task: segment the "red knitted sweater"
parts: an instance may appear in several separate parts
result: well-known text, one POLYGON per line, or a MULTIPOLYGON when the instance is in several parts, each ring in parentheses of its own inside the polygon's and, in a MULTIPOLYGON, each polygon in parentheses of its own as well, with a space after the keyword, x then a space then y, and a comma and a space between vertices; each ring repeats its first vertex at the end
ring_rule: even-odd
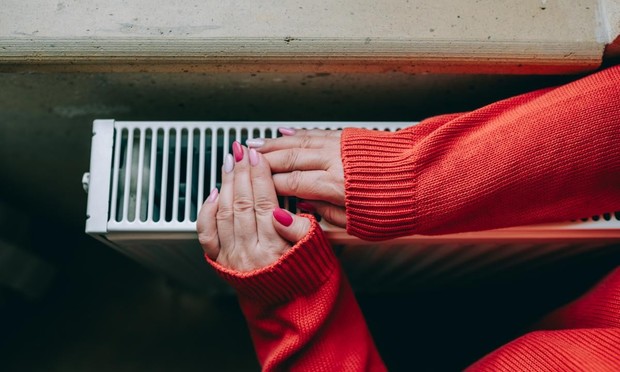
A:
MULTIPOLYGON (((537 91, 501 101, 472 112, 434 117, 395 133, 379 132, 360 129, 345 129, 342 136, 342 155, 345 173, 347 232, 365 239, 379 240, 412 234, 442 234, 573 219, 620 209, 620 69, 620 65, 558 88, 537 91)), ((241 307, 247 319, 259 361, 265 370, 342 371, 385 370, 346 278, 318 224, 314 221, 310 233, 272 266, 249 273, 237 273, 210 262, 238 291, 241 307)), ((551 315, 539 325, 543 330, 527 334, 493 352, 472 366, 470 370, 617 370, 620 366, 620 268, 582 298, 551 315)))

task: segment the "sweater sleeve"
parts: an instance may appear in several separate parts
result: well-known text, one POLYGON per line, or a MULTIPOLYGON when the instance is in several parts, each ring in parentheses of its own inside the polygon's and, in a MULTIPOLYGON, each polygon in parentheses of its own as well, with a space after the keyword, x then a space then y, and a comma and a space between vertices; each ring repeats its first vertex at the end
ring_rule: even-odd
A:
POLYGON ((620 364, 620 268, 618 268, 582 297, 552 313, 535 327, 539 330, 527 334, 490 353, 468 368, 468 371, 513 371, 517 370, 540 371, 617 371, 620 364))
POLYGON ((263 370, 270 371, 302 370, 307 371, 343 371, 350 370, 381 371, 385 369, 348 282, 321 228, 313 217, 304 215, 312 220, 312 227, 308 234, 277 261, 268 267, 251 272, 243 273, 230 270, 207 258, 218 273, 236 289, 241 307, 247 321, 258 358, 263 370))
POLYGON ((468 113, 444 115, 428 119, 415 126, 393 133, 348 128, 342 133, 341 148, 345 177, 345 197, 348 233, 364 239, 379 240, 414 234, 434 235, 567 220, 620 210, 620 66, 616 66, 560 87, 536 91, 501 101, 468 113))

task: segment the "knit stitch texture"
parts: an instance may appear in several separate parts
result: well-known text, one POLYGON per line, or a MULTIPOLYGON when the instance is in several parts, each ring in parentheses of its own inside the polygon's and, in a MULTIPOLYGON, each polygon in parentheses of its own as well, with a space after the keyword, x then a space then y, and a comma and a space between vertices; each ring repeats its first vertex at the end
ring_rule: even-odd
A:
MULTIPOLYGON (((614 67, 558 88, 541 90, 504 100, 468 113, 437 116, 395 133, 350 129, 344 129, 341 142, 345 179, 347 232, 367 240, 381 240, 412 234, 442 234, 573 219, 620 209, 620 67, 614 67)), ((339 371, 378 371, 385 370, 346 278, 318 224, 313 218, 312 230, 274 265, 249 273, 234 272, 206 259, 237 290, 242 310, 246 316, 259 361, 264 370, 339 371)), ((525 335, 491 353, 469 368, 473 371, 616 371, 620 369, 620 273, 619 269, 583 297, 551 314, 538 325, 537 331, 525 335)), ((411 354, 412 369, 415 369, 415 354, 411 354)))

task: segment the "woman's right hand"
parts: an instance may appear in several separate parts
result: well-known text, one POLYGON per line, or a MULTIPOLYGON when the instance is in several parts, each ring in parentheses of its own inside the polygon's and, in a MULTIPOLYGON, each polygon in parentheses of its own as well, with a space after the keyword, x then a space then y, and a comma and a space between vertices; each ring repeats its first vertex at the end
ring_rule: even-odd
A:
POLYGON ((298 204, 300 208, 311 212, 315 211, 327 221, 337 226, 346 227, 344 174, 340 151, 340 141, 341 131, 327 130, 296 130, 288 128, 279 129, 284 136, 276 139, 253 139, 246 142, 249 148, 254 148, 265 156, 270 165, 276 190, 279 195, 294 196, 304 200, 298 204))

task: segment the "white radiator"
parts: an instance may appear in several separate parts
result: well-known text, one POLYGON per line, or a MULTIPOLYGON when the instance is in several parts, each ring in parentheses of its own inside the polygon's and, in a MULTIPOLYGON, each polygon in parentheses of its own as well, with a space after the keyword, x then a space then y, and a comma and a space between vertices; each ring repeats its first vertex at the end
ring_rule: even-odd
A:
MULTIPOLYGON (((195 232, 195 220, 202 202, 213 187, 219 186, 222 162, 234 139, 243 142, 249 138, 278 136, 277 127, 336 129, 353 126, 392 131, 413 124, 398 122, 126 122, 110 120, 95 120, 93 127, 90 172, 85 175, 84 183, 88 190, 86 232, 127 255, 195 289, 216 291, 224 287, 205 262, 195 232)), ((344 230, 322 222, 323 227, 335 247, 354 285, 361 289, 376 290, 403 288, 481 278, 525 265, 529 268, 593 252, 620 240, 620 213, 616 212, 577 221, 430 237, 412 236, 379 243, 365 242, 346 234, 344 230)), ((281 198, 281 204, 292 211, 296 211, 294 198, 281 198)))

